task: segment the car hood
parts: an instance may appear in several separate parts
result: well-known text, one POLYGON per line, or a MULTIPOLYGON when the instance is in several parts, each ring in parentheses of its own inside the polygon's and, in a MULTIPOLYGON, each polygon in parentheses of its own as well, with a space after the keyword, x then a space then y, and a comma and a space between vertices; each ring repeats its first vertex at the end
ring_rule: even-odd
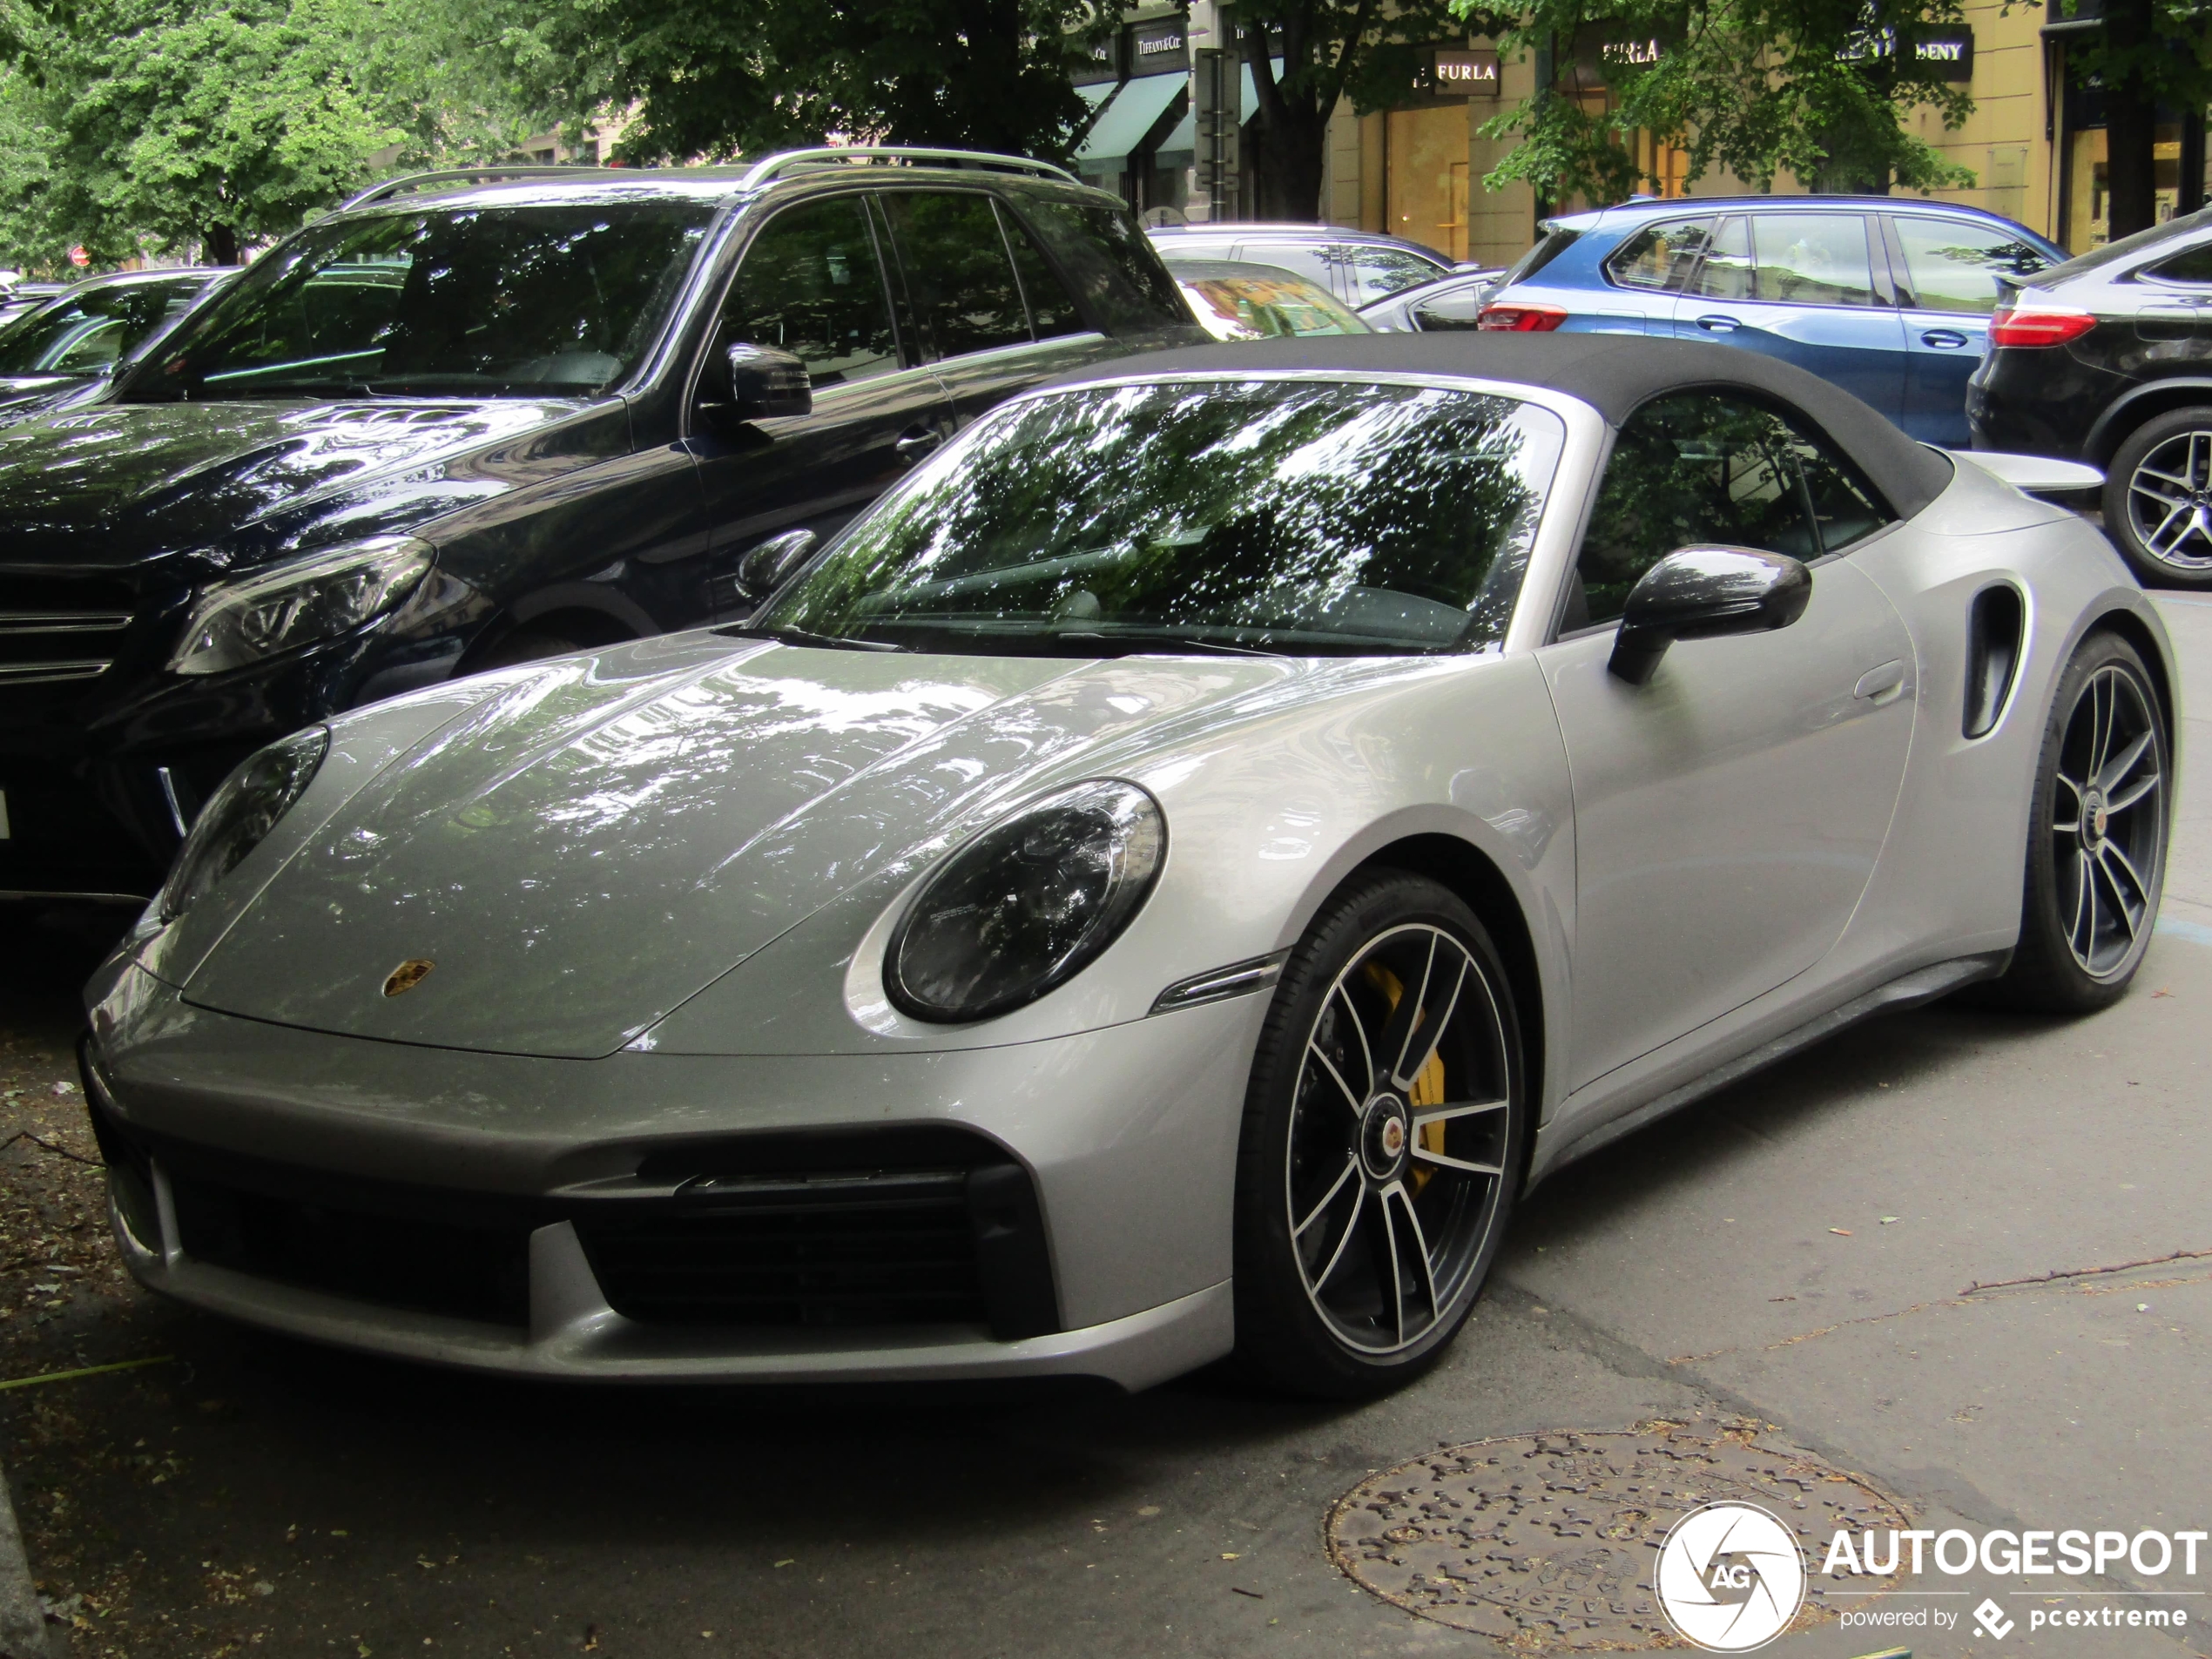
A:
POLYGON ((1137 727, 1198 715, 1286 673, 1281 661, 953 658, 755 644, 642 683, 621 668, 651 643, 603 658, 568 658, 511 684, 372 779, 277 874, 186 981, 187 1000, 225 1013, 347 1035, 450 1048, 583 1058, 615 1052, 701 988, 856 884, 1057 779, 1081 775, 1082 756, 1137 727), (411 990, 387 996, 383 987, 402 961, 435 963, 411 990))
POLYGON ((385 496, 405 497, 412 517, 506 488, 499 465, 469 464, 578 413, 586 406, 574 400, 500 400, 440 403, 389 401, 315 404, 255 401, 105 405, 22 423, 0 433, 0 559, 119 569, 178 550, 206 550, 218 567, 256 563, 331 516, 374 513, 385 496))

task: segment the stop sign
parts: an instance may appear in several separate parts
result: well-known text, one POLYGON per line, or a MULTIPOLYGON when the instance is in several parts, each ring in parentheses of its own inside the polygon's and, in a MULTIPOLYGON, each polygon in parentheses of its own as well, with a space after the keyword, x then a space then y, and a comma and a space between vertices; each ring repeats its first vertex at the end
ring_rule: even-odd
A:
POLYGON ((91 259, 88 250, 82 245, 77 245, 69 249, 68 257, 71 265, 80 268, 89 266, 91 259))

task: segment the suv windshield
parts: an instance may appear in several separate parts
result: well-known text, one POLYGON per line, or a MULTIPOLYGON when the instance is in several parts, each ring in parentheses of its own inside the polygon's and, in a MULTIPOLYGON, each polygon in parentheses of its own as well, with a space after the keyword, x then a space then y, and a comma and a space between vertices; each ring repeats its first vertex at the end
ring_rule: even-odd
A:
POLYGON ((108 368, 189 303, 208 280, 203 272, 173 279, 112 286, 60 299, 23 316, 0 332, 0 375, 94 374, 108 368))
POLYGON ((1509 397, 1418 386, 1255 381, 1082 388, 1022 402, 995 415, 948 463, 920 475, 780 594, 745 630, 799 643, 873 644, 942 651, 1103 656, 1183 649, 1368 655, 1433 652, 1501 642, 1565 431, 1556 415, 1509 397))
POLYGON ((715 210, 707 201, 660 199, 395 212, 310 227, 267 253, 130 380, 130 401, 374 395, 495 396, 591 393, 624 376, 652 343, 715 210))

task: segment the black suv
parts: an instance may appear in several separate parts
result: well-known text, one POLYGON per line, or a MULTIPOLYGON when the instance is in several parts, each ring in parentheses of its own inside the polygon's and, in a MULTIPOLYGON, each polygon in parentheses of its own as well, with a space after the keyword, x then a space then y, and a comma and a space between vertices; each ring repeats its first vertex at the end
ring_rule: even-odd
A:
POLYGON ((837 529, 975 414, 1047 376, 1133 350, 1200 340, 1174 284, 1123 204, 1044 164, 958 152, 856 148, 780 154, 744 169, 533 170, 422 175, 373 189, 269 251, 124 375, 99 404, 0 430, 0 895, 150 894, 200 800, 246 752, 329 712, 489 666, 740 616, 810 543, 837 529))
POLYGON ((1987 354, 1968 385, 1967 410, 1974 447, 2078 459, 2106 469, 2103 508, 2107 533, 2147 585, 2212 589, 2212 207, 2107 245, 2040 273, 2010 296, 1992 319, 1987 354))

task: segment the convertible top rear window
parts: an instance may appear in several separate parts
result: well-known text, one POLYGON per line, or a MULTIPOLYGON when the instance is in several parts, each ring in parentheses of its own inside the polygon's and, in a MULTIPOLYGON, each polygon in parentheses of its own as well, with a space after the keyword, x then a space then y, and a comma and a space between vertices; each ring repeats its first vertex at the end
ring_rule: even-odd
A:
POLYGON ((1478 648, 1500 643, 1521 583, 1529 540, 1564 439, 1563 423, 1547 409, 1510 397, 1413 385, 1259 380, 1080 388, 1002 409, 957 455, 897 493, 756 618, 752 629, 789 638, 960 651, 1104 655, 1184 648, 1316 654, 1406 654, 1478 648))

